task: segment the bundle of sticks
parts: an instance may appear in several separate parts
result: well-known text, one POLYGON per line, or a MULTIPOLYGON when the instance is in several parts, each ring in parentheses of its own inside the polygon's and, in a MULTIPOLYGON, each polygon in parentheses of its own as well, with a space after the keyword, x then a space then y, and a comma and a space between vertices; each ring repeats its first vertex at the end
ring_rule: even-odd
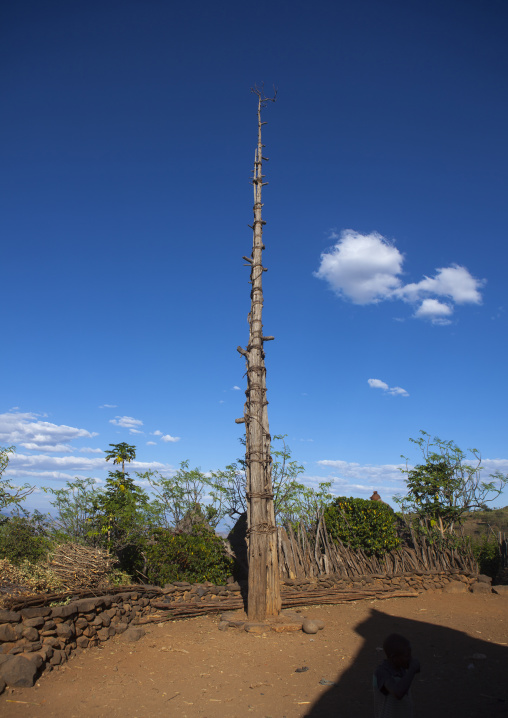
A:
MULTIPOLYGON (((333 590, 317 589, 312 591, 299 592, 283 595, 282 600, 282 608, 286 609, 310 605, 335 604, 351 601, 370 599, 385 599, 397 597, 418 597, 418 592, 410 590, 399 591, 387 590, 366 590, 362 591, 352 590, 333 590)), ((228 600, 220 601, 183 602, 165 603, 161 601, 151 601, 152 608, 169 613, 165 616, 151 616, 142 623, 160 622, 162 620, 173 620, 177 618, 187 618, 205 614, 244 609, 243 598, 233 598, 228 600)))
POLYGON ((68 543, 57 546, 48 560, 48 565, 52 572, 62 581, 62 585, 65 589, 72 590, 83 588, 92 588, 100 586, 105 581, 106 577, 111 571, 115 559, 107 552, 97 548, 93 548, 74 543, 68 543))

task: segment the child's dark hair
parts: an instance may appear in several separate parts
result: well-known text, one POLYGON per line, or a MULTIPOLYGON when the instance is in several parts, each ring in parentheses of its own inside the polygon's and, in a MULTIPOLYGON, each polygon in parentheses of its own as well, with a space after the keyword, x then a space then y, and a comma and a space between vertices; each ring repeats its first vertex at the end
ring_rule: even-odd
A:
POLYGON ((383 648, 387 657, 390 658, 394 656, 398 656, 411 650, 411 644, 406 638, 399 634, 393 633, 386 638, 383 644, 383 648))

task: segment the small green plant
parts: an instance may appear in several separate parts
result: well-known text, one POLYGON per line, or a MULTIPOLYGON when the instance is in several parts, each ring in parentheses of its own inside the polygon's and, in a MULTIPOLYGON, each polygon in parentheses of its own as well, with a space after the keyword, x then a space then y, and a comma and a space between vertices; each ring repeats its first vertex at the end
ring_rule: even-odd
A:
POLYGON ((332 539, 339 540, 353 550, 362 549, 368 555, 375 555, 380 556, 400 546, 400 541, 397 531, 397 517, 389 506, 378 501, 373 501, 355 498, 338 497, 325 509, 324 518, 327 530, 332 539))
POLYGON ((499 546, 496 536, 483 535, 480 539, 472 539, 471 544, 472 552, 478 563, 480 573, 487 575, 493 578, 495 578, 499 570, 501 557, 500 556, 499 546))
POLYGON ((6 518, 0 525, 0 558, 5 558, 15 565, 19 565, 25 560, 33 563, 37 563, 45 558, 51 546, 51 542, 47 536, 47 518, 36 511, 30 516, 22 516, 16 515, 6 518))
POLYGON ((147 577, 150 583, 161 586, 169 582, 177 580, 181 581, 198 582, 210 581, 216 584, 223 584, 233 571, 233 560, 226 554, 223 540, 213 532, 202 526, 196 525, 191 534, 175 533, 161 529, 155 531, 154 543, 146 548, 147 564, 147 577))

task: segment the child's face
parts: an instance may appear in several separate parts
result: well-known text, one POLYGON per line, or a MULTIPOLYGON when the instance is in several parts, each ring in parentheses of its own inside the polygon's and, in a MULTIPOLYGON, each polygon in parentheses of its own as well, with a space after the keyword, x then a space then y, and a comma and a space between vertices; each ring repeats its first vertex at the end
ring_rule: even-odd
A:
POLYGON ((398 651, 396 654, 392 654, 389 658, 390 661, 395 668, 401 668, 406 669, 409 667, 411 659, 411 648, 407 647, 398 651))

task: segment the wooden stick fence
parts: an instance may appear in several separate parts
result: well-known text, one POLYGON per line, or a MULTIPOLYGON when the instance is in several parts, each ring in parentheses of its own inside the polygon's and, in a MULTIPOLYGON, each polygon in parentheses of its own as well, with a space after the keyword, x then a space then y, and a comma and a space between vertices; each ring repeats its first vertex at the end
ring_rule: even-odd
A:
POLYGON ((383 557, 369 556, 361 549, 351 550, 339 540, 330 541, 324 520, 321 516, 314 531, 310 532, 301 524, 294 530, 292 526, 278 528, 279 571, 282 579, 314 578, 323 575, 334 574, 345 578, 373 574, 391 574, 422 570, 427 571, 440 571, 463 570, 478 573, 478 565, 471 551, 465 546, 461 548, 437 547, 411 532, 412 546, 405 546, 387 553, 383 557))

